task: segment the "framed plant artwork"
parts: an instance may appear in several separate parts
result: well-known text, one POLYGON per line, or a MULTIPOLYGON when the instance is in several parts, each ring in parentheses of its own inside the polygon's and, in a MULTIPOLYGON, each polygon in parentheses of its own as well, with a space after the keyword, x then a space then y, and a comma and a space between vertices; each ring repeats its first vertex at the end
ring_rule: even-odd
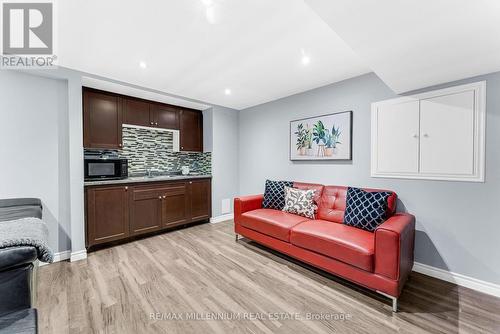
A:
POLYGON ((336 113, 290 121, 290 160, 294 161, 305 160, 352 160, 352 111, 347 111, 336 113))

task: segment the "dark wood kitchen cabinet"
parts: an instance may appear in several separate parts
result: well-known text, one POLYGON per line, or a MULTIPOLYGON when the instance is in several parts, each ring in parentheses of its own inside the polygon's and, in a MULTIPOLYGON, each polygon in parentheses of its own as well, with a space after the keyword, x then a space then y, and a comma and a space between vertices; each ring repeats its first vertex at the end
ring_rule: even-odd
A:
POLYGON ((102 92, 88 89, 84 89, 82 93, 83 95, 83 114, 84 136, 84 148, 114 149, 119 149, 122 145, 122 109, 121 98, 115 94, 102 92))
POLYGON ((129 98, 123 98, 123 123, 133 125, 143 126, 147 127, 155 125, 151 113, 151 103, 146 101, 137 99, 129 98))
POLYGON ((201 111, 188 109, 182 109, 180 112, 180 150, 184 151, 203 152, 203 116, 201 111))
POLYGON ((163 104, 151 104, 152 115, 154 122, 155 126, 161 128, 168 129, 172 129, 179 130, 179 119, 180 109, 174 106, 163 104))
POLYGON ((161 213, 161 196, 155 187, 133 187, 130 196, 130 235, 133 236, 156 231, 161 228, 161 219, 160 221, 161 213))
POLYGON ((84 87, 83 91, 84 129, 84 147, 99 149, 120 149, 122 145, 122 125, 127 124, 147 127, 180 130, 180 150, 190 152, 203 152, 203 117, 201 111, 122 95, 84 87))
POLYGON ((158 189, 159 192, 162 197, 160 205, 161 207, 161 223, 162 227, 170 227, 188 223, 190 222, 189 217, 189 201, 186 183, 182 182, 164 186, 158 189))
POLYGON ((126 240, 133 237, 169 229, 173 227, 208 220, 211 216, 211 179, 202 179, 150 182, 138 184, 129 184, 122 186, 86 186, 86 210, 87 248, 112 241, 126 240))
POLYGON ((86 241, 87 247, 127 238, 129 235, 129 211, 128 186, 108 186, 110 187, 88 188, 86 191, 86 229, 87 239, 86 241))
POLYGON ((125 98, 123 104, 124 115, 123 118, 124 119, 123 123, 128 124, 149 127, 179 130, 179 119, 180 109, 174 106, 137 99, 125 98))
POLYGON ((189 181, 189 190, 190 212, 190 220, 194 222, 210 218, 211 214, 211 184, 210 180, 204 179, 195 180, 189 181))

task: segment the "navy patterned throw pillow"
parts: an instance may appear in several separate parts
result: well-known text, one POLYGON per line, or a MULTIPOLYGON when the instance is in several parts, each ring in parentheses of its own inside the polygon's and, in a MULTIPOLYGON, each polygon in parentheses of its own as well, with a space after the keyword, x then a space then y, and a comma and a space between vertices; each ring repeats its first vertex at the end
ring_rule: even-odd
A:
POLYGON ((347 192, 346 207, 344 218, 344 224, 372 232, 382 223, 384 222, 386 215, 388 197, 393 193, 389 192, 367 192, 362 189, 349 187, 347 192))
POLYGON ((266 180, 264 197, 263 202, 263 208, 267 208, 271 209, 282 210, 285 205, 285 186, 289 187, 293 187, 293 182, 289 181, 276 181, 266 180))

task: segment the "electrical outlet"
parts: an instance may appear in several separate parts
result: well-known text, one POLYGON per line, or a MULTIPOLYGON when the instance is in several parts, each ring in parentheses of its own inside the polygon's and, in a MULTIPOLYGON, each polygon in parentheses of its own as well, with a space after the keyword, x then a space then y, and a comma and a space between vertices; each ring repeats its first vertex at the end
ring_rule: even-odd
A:
POLYGON ((230 199, 223 199, 221 204, 221 213, 224 214, 229 214, 231 210, 230 205, 230 199))

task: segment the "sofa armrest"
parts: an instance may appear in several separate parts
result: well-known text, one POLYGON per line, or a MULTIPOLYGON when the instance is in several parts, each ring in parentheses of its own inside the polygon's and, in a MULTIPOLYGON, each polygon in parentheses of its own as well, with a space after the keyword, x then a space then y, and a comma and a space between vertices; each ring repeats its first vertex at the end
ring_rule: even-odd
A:
POLYGON ((11 247, 0 249, 0 273, 4 271, 9 270, 12 268, 21 266, 27 264, 29 264, 37 260, 37 251, 34 247, 28 246, 21 246, 17 247, 11 247))
POLYGON ((239 197, 234 199, 234 214, 235 218, 234 219, 237 224, 241 215, 246 212, 262 208, 263 194, 258 195, 245 196, 239 197))
POLYGON ((388 219, 375 230, 375 273, 395 280, 405 280, 411 271, 413 266, 414 256, 415 227, 415 216, 405 213, 397 213, 388 219))

